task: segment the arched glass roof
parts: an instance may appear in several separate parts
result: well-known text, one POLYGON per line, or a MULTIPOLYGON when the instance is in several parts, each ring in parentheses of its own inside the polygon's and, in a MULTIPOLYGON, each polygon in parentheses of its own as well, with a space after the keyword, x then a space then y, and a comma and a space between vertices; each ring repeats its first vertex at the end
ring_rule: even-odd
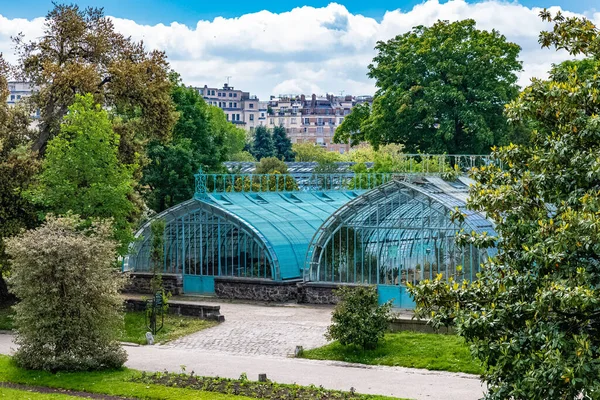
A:
POLYGON ((464 266, 468 273, 468 279, 473 279, 483 257, 491 251, 484 250, 485 254, 476 249, 459 249, 454 242, 455 233, 462 228, 468 231, 495 233, 493 224, 482 215, 466 209, 468 186, 473 182, 467 178, 460 178, 456 181, 449 182, 437 177, 423 177, 410 181, 391 181, 365 193, 344 205, 329 217, 319 229, 312 240, 307 255, 306 278, 314 281, 359 282, 392 284, 432 277, 443 271, 447 276, 455 274, 457 265, 464 266), (464 224, 460 225, 450 220, 450 212, 459 209, 465 216, 464 224), (420 270, 419 275, 414 273, 415 269, 420 270))

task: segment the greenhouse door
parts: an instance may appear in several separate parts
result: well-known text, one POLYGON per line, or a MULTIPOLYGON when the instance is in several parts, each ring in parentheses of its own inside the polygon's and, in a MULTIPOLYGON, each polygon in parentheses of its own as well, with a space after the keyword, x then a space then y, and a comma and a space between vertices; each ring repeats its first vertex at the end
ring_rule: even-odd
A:
POLYGON ((197 275, 183 274, 183 290, 184 294, 215 294, 214 281, 214 276, 207 276, 197 275))
POLYGON ((381 284, 377 286, 379 305, 391 300, 393 308, 414 309, 415 305, 414 301, 412 299, 408 293, 404 285, 383 285, 381 284))

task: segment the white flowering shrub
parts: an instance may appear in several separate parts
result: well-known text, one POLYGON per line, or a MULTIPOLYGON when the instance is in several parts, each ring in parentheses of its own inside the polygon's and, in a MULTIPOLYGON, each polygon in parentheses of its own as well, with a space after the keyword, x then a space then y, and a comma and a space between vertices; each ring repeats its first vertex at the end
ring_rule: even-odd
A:
POLYGON ((87 370, 121 367, 126 360, 126 354, 116 338, 123 323, 123 303, 119 293, 125 282, 115 267, 117 243, 110 223, 105 221, 84 222, 77 216, 69 215, 64 217, 48 216, 46 222, 40 227, 7 240, 6 251, 12 260, 11 290, 20 300, 15 309, 16 343, 20 346, 15 355, 16 363, 25 368, 53 371, 64 370, 87 370))

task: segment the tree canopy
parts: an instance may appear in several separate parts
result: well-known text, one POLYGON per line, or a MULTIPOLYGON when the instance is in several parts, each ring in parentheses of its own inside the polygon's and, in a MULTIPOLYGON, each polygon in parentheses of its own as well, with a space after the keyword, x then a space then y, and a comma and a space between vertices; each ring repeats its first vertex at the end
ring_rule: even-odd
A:
POLYGON ((120 157, 125 163, 133 164, 137 153, 142 154, 141 145, 149 138, 168 139, 176 119, 170 96, 171 83, 168 78, 169 66, 164 52, 158 51, 147 52, 141 42, 135 42, 115 31, 112 20, 105 16, 102 8, 91 8, 81 9, 76 5, 56 4, 46 17, 42 36, 27 43, 21 35, 15 37, 15 45, 19 59, 18 70, 21 78, 40 88, 30 99, 40 111, 39 134, 34 138, 33 149, 43 154, 49 140, 58 134, 64 116, 77 95, 91 93, 95 102, 110 109, 115 130, 120 134, 120 157))
POLYGON ((228 122, 223 111, 217 107, 209 106, 194 88, 184 86, 179 82, 172 88, 172 96, 179 118, 173 130, 172 141, 166 144, 156 140, 148 144, 147 151, 149 162, 143 170, 142 185, 146 187, 145 197, 150 208, 158 212, 191 198, 194 193, 194 175, 201 168, 206 172, 221 172, 223 162, 229 159, 235 153, 240 153, 244 146, 245 132, 228 122))
POLYGON ((115 238, 120 244, 120 251, 124 255, 132 237, 132 223, 134 219, 135 207, 131 200, 134 182, 132 174, 133 166, 121 164, 118 158, 119 136, 114 133, 106 111, 102 110, 91 95, 76 95, 74 104, 69 107, 69 112, 64 118, 60 133, 49 142, 46 156, 42 164, 42 170, 29 194, 33 201, 41 205, 45 211, 58 215, 64 215, 70 212, 76 213, 85 219, 100 218, 113 220, 115 238))
POLYGON ((295 160, 295 154, 292 148, 292 144, 288 136, 287 136, 285 128, 282 126, 278 126, 273 129, 272 137, 276 155, 276 157, 286 162, 290 162, 295 160))
POLYGON ((505 104, 516 98, 518 92, 516 72, 521 71, 521 63, 518 59, 520 48, 495 30, 489 31, 476 29, 474 20, 465 20, 456 22, 439 21, 430 27, 419 26, 386 42, 379 41, 376 46, 377 54, 369 68, 368 76, 375 80, 377 90, 370 111, 367 105, 356 107, 336 131, 335 141, 358 143, 365 140, 376 146, 389 143, 402 143, 409 152, 460 154, 475 154, 488 153, 492 145, 502 143, 508 129, 503 112, 505 104))
POLYGON ((251 149, 252 155, 259 161, 263 158, 268 157, 272 157, 276 156, 276 150, 274 145, 272 136, 270 132, 267 128, 263 126, 258 126, 254 131, 254 138, 251 149))
POLYGON ((543 46, 569 50, 570 54, 587 56, 586 68, 579 69, 580 62, 569 62, 554 68, 549 80, 535 79, 508 108, 507 115, 512 122, 534 126, 530 145, 510 145, 493 151, 493 164, 474 169, 472 175, 478 182, 471 190, 470 208, 485 213, 496 225, 497 237, 464 233, 459 236, 459 241, 484 247, 496 245, 499 253, 485 264, 476 282, 459 284, 440 280, 428 281, 410 289, 417 303, 418 315, 430 317, 435 324, 454 324, 458 332, 470 343, 473 354, 483 362, 485 369, 483 377, 488 386, 487 399, 556 399, 599 398, 600 392, 600 227, 598 220, 600 203, 600 32, 590 21, 580 18, 566 18, 560 13, 554 16, 545 11, 541 14, 544 20, 554 22, 554 31, 541 33, 540 40, 543 46))

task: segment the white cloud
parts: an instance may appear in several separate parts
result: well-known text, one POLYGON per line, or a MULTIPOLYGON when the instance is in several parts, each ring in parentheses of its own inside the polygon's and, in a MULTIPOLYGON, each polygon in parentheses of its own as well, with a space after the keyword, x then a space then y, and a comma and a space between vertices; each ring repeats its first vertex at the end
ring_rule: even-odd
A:
MULTIPOLYGON (((409 11, 393 10, 386 12, 381 21, 351 13, 342 5, 333 3, 321 8, 304 6, 278 14, 266 11, 243 15, 236 18, 216 18, 211 21, 200 21, 192 28, 179 23, 151 25, 142 25, 131 20, 114 18, 115 26, 124 34, 145 42, 147 47, 165 50, 174 68, 180 73, 187 84, 219 86, 231 75, 231 84, 266 99, 270 94, 291 93, 339 93, 368 94, 374 92, 374 82, 366 78, 367 66, 375 54, 374 47, 377 40, 387 40, 418 25, 430 25, 439 19, 454 21, 467 18, 475 19, 479 29, 496 29, 523 48, 521 55, 524 64, 519 83, 526 86, 531 77, 545 77, 551 64, 569 58, 568 53, 540 48, 537 41, 539 32, 550 27, 537 16, 542 9, 525 7, 517 3, 496 0, 468 3, 464 0, 451 0, 442 4, 437 0, 429 0, 409 11)), ((22 32, 28 40, 38 37, 42 34, 43 17, 30 20, 5 18, 0 14, 0 50, 10 60, 15 61, 10 37, 22 32)), ((600 25, 600 13, 590 11, 585 15, 600 25)))

